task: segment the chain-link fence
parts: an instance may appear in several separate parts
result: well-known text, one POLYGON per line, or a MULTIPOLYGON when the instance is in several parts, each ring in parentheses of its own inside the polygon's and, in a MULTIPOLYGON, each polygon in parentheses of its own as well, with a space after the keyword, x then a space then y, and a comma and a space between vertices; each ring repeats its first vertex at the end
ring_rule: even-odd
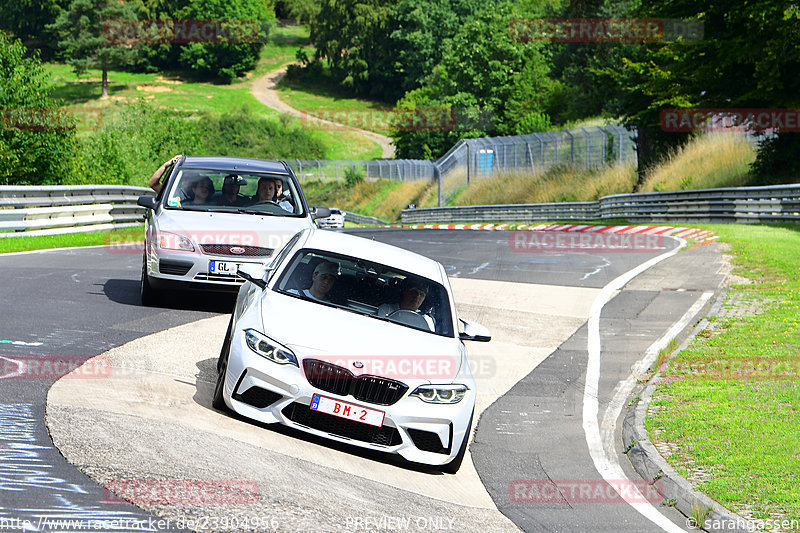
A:
POLYGON ((434 180, 434 162, 423 160, 372 160, 368 161, 346 160, 288 160, 300 181, 315 180, 323 181, 336 180, 344 180, 350 175, 357 175, 369 179, 388 179, 400 181, 434 180))
POLYGON ((348 175, 357 175, 369 179, 381 178, 401 181, 438 180, 440 206, 474 179, 490 177, 505 173, 520 172, 539 173, 559 164, 595 168, 619 162, 636 162, 636 155, 632 132, 615 124, 512 136, 480 138, 461 140, 437 161, 417 160, 384 160, 362 161, 340 160, 290 160, 299 180, 345 180, 348 175))

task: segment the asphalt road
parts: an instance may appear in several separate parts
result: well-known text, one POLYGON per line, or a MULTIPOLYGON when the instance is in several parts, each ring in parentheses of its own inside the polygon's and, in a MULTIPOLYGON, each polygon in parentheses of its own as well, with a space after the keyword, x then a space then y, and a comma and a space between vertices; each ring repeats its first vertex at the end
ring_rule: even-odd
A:
MULTIPOLYGON (((0 256, 0 265, 9 280, 0 287, 0 296, 5 305, 0 333, 0 363, 29 358, 79 359, 94 356, 144 335, 228 311, 233 299, 222 296, 177 297, 165 308, 144 308, 138 305, 139 253, 117 253, 101 248, 0 256)), ((600 478, 590 460, 579 417, 586 362, 586 330, 585 326, 510 392, 492 405, 479 422, 471 453, 482 480, 500 510, 526 531, 650 531, 655 526, 626 504, 552 500, 544 503, 522 501, 509 490, 519 480, 586 480, 599 483, 600 478)), ((28 520, 35 526, 42 518, 93 518, 146 520, 153 518, 129 504, 109 503, 101 488, 63 460, 51 442, 43 421, 46 394, 54 379, 0 379, 0 494, 0 520, 28 520)), ((656 254, 530 254, 511 251, 505 232, 361 230, 357 234, 420 252, 444 263, 450 276, 568 286, 602 287, 615 277, 656 254)), ((698 292, 712 288, 718 281, 713 268, 700 268, 714 262, 709 246, 684 253, 645 274, 609 303, 600 323, 606 352, 598 396, 602 414, 618 381, 628 375, 632 363, 696 300, 698 292)), ((661 509, 677 525, 684 520, 670 509, 661 509)))

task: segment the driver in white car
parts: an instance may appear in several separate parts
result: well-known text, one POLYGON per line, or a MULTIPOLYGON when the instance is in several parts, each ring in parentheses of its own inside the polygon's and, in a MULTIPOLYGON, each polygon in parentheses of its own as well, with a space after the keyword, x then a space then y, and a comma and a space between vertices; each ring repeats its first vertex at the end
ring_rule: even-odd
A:
POLYGON ((431 331, 435 330, 433 318, 429 315, 420 311, 419 308, 427 298, 428 286, 417 280, 411 278, 407 278, 403 281, 401 295, 399 303, 385 303, 379 306, 377 312, 378 316, 386 318, 398 311, 403 310, 416 313, 423 317, 428 326, 431 331))

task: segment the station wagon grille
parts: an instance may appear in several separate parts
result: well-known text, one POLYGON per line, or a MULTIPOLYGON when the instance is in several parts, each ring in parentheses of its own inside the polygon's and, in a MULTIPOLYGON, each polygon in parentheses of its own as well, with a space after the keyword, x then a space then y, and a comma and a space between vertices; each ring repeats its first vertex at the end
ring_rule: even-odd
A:
POLYGON ((391 405, 397 402, 408 391, 408 386, 398 381, 386 378, 364 375, 357 377, 347 369, 327 362, 314 359, 305 359, 303 365, 306 377, 311 385, 324 391, 343 396, 350 395, 361 401, 382 405, 391 405))
POLYGON ((244 245, 222 244, 206 244, 200 246, 204 254, 240 257, 270 257, 275 250, 271 248, 244 245))

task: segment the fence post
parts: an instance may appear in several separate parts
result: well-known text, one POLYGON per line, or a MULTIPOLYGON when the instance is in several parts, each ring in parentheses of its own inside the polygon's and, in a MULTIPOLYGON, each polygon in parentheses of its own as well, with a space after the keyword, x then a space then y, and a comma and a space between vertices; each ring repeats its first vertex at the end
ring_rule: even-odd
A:
POLYGON ((602 127, 597 126, 597 128, 600 132, 602 136, 602 146, 601 153, 603 168, 607 167, 606 166, 606 159, 607 135, 605 131, 602 127))
POLYGON ((586 147, 587 153, 586 166, 588 170, 591 166, 591 158, 590 154, 591 150, 591 136, 589 132, 583 127, 581 127, 581 131, 582 130, 586 136, 586 147))
POLYGON ((567 130, 561 130, 565 133, 570 136, 570 158, 571 164, 574 164, 574 136, 567 130))
POLYGON ((467 187, 469 184, 470 180, 470 176, 471 156, 470 143, 468 142, 466 143, 467 155, 467 164, 466 177, 467 187))
POLYGON ((434 178, 437 182, 438 208, 443 206, 442 188, 442 183, 441 172, 438 166, 434 162, 433 169, 434 174, 434 178))

